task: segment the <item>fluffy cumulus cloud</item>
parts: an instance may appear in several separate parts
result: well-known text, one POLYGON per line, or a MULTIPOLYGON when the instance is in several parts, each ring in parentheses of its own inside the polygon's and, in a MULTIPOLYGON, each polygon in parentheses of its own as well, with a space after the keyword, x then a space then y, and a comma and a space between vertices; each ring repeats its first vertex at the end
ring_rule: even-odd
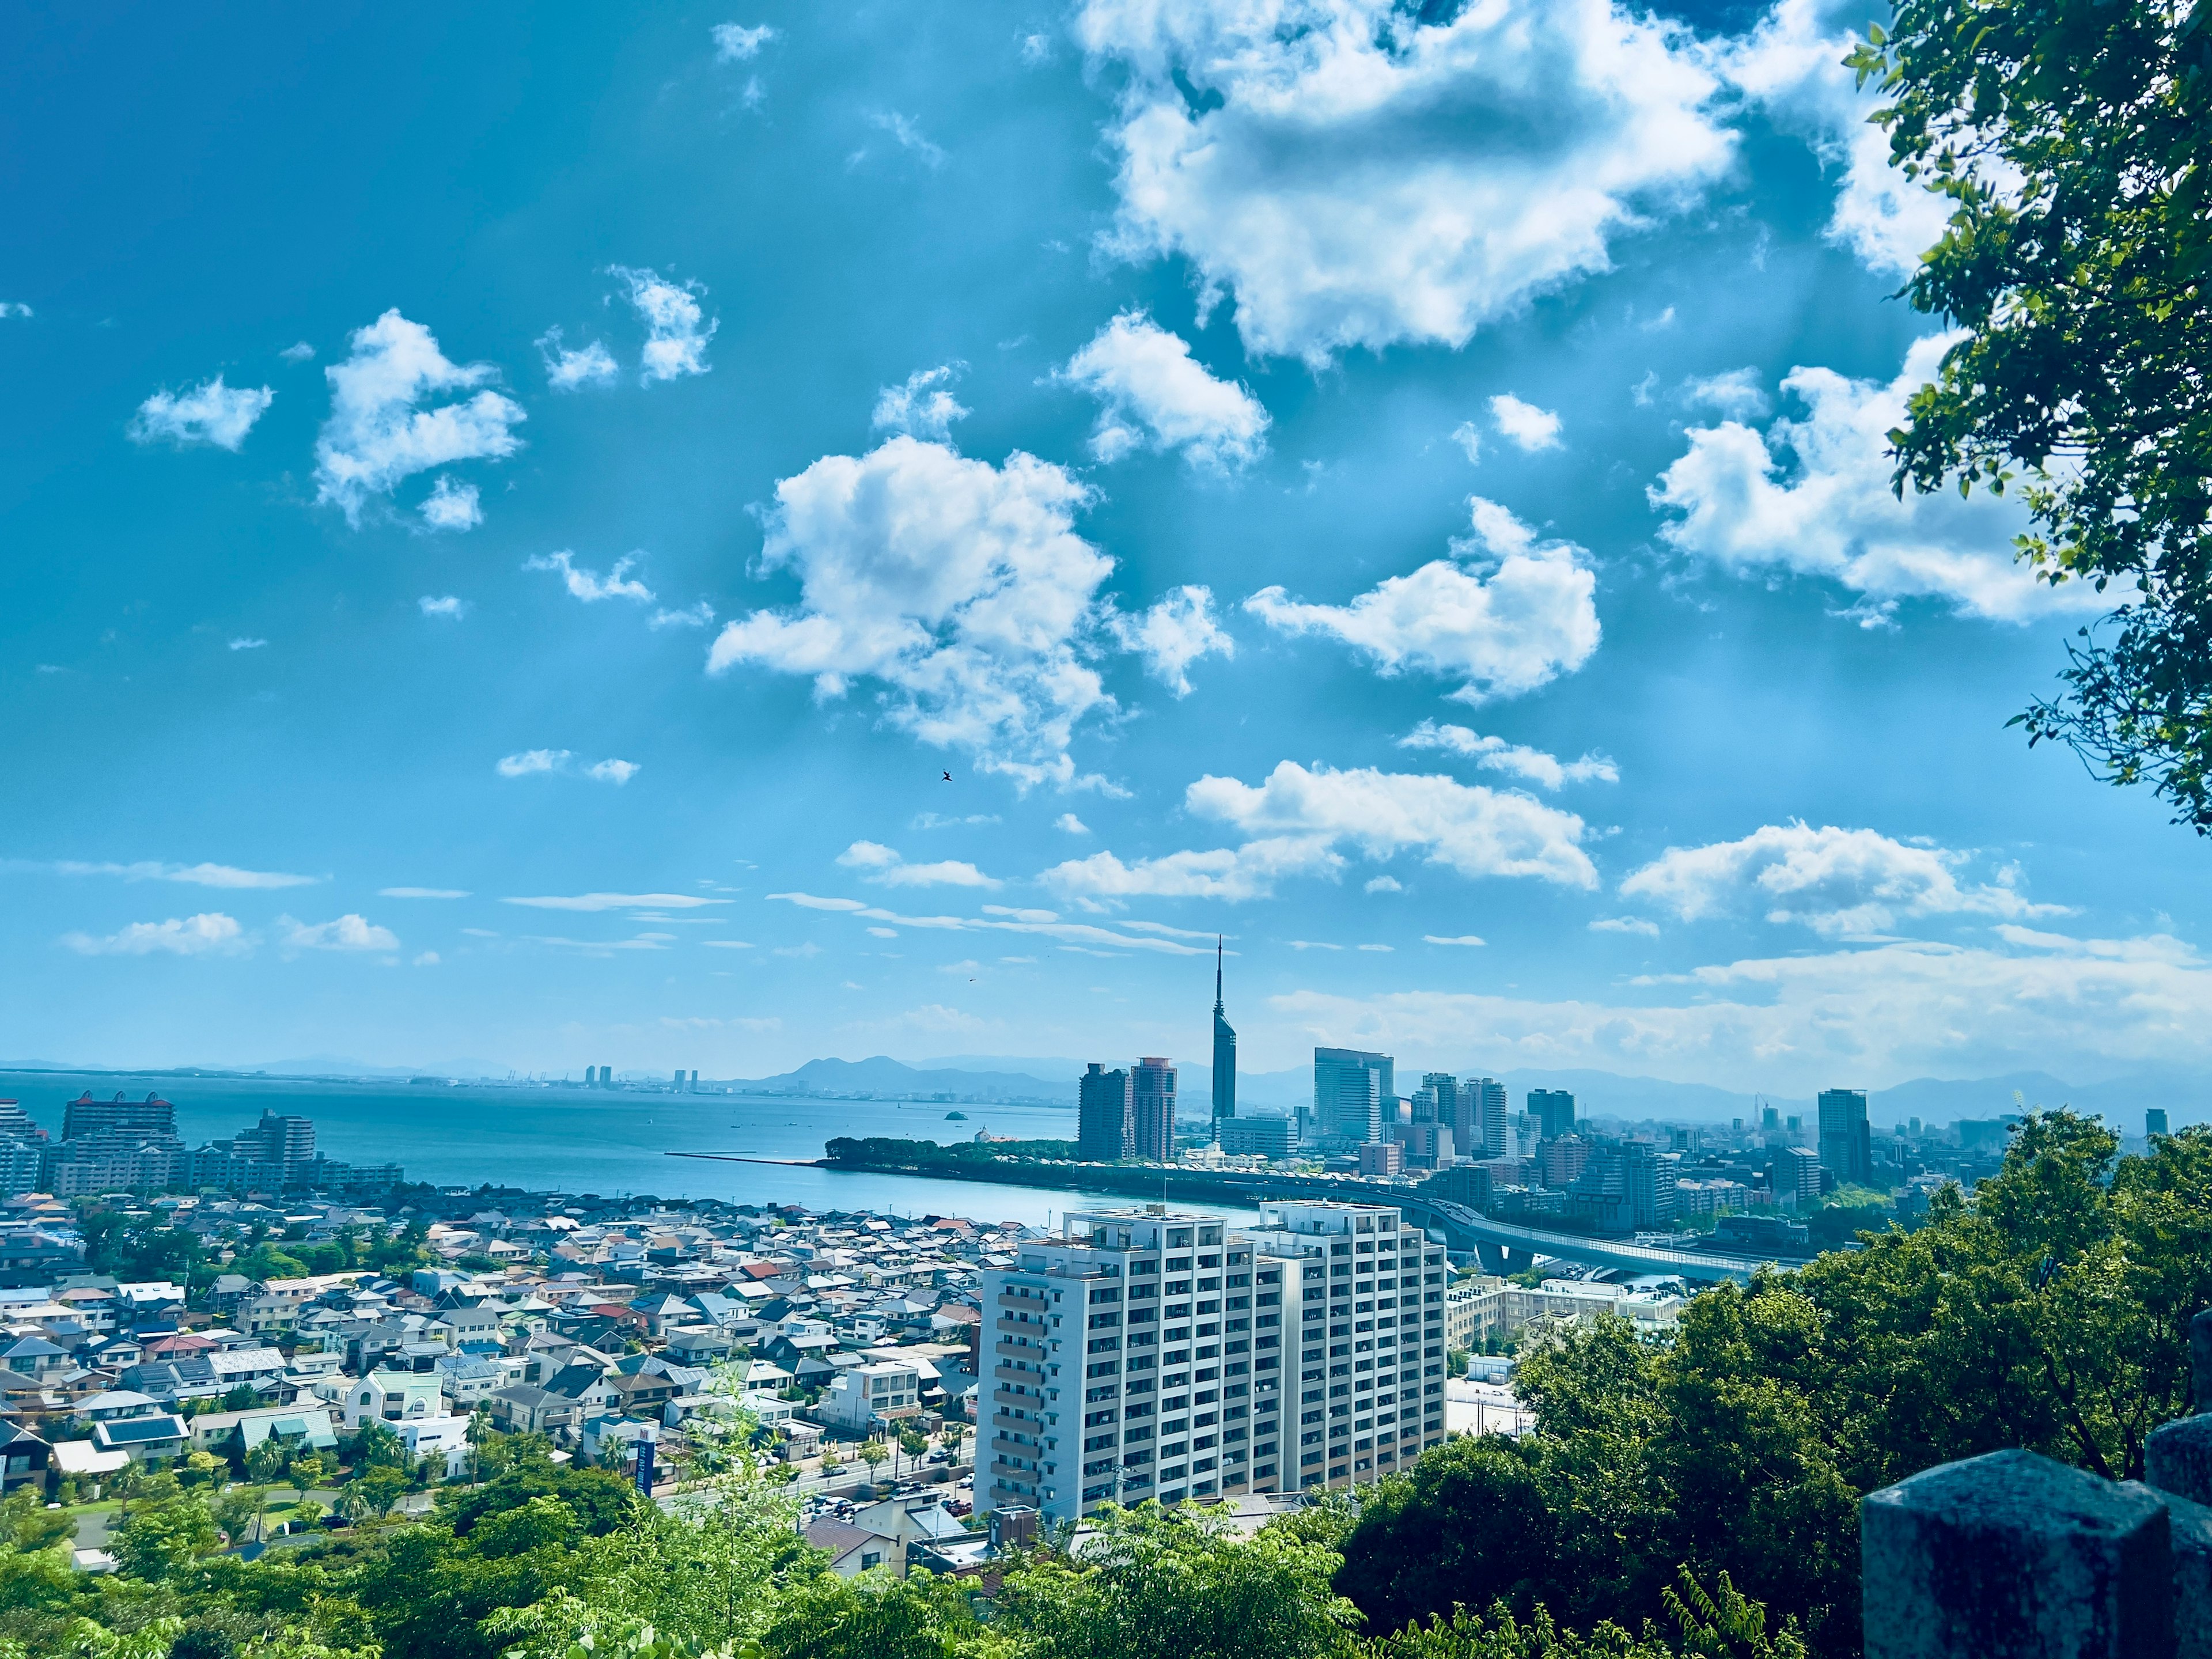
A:
POLYGON ((1880 623, 1906 598, 1935 598, 1970 616, 2021 623, 2057 611, 2103 611, 2112 601, 2075 582, 2054 588, 2034 580, 2013 557, 2012 539, 2027 523, 2019 502, 1978 494, 1893 495, 1887 434, 1903 422, 1908 396, 1933 376, 1948 340, 1931 336, 1912 344, 1898 376, 1888 383, 1853 380, 1823 368, 1795 368, 1780 386, 1806 412, 1773 420, 1764 431, 1735 418, 1688 431, 1688 448, 1648 491, 1652 506, 1673 515, 1658 532, 1669 545, 1738 574, 1789 572, 1833 580, 1859 597, 1854 617, 1880 623))
POLYGON ((1292 601, 1279 586, 1265 588, 1245 601, 1245 609, 1279 631, 1331 634, 1364 653, 1385 676, 1414 672, 1463 682, 1455 696, 1466 702, 1524 694, 1581 666, 1597 648, 1601 632, 1594 602, 1595 578, 1580 549, 1567 542, 1540 539, 1504 507, 1475 496, 1471 499, 1473 535, 1451 542, 1452 558, 1431 562, 1407 576, 1390 577, 1344 606, 1292 601))
POLYGON ((1321 361, 1344 348, 1407 342, 1457 344, 1537 294, 1609 265, 1612 239, 1691 199, 1730 166, 1733 141, 1706 108, 1717 83, 1682 30, 1601 0, 1516 0, 1417 11, 1389 0, 1202 0, 1167 7, 1146 0, 1085 0, 1073 31, 1095 64, 1115 69, 1122 83, 1108 138, 1117 153, 1118 216, 1109 246, 1127 258, 1182 253, 1193 262, 1208 297, 1230 293, 1248 349, 1321 361))
POLYGON ((556 391, 574 391, 586 386, 611 384, 619 374, 619 364, 602 342, 594 339, 581 348, 569 349, 563 344, 563 331, 556 325, 536 341, 544 361, 549 385, 556 391))
POLYGON ((435 481, 430 495, 422 501, 418 510, 433 530, 466 531, 483 522, 479 490, 474 483, 459 483, 449 475, 441 475, 435 481))
POLYGON ((1095 457, 1109 464, 1138 450, 1179 451, 1194 465, 1219 471, 1247 465, 1264 453, 1270 416, 1244 386, 1214 376, 1194 357, 1187 343, 1139 311, 1118 315, 1058 372, 1056 378, 1097 398, 1103 407, 1089 445, 1095 457))
POLYGON ((592 569, 576 566, 573 552, 564 550, 548 555, 532 556, 521 567, 526 570, 558 573, 568 594, 587 604, 616 599, 650 604, 655 597, 652 590, 629 574, 643 556, 635 552, 619 557, 604 578, 592 569))
POLYGON ((2004 867, 1990 884, 1961 883, 1958 876, 1972 856, 1928 844, 1901 842, 1872 830, 1809 826, 1802 822, 1763 827, 1741 840, 1671 849, 1622 880, 1620 892, 1665 908, 1684 921, 1757 909, 1771 921, 1802 923, 1827 935, 1861 936, 1886 933, 1903 920, 1942 915, 1978 916, 2014 921, 2062 913, 2059 907, 2032 903, 2017 888, 2017 871, 2004 867))
POLYGON ((1509 393, 1495 395, 1488 402, 1492 420, 1498 432, 1526 453, 1559 447, 1562 422, 1560 416, 1509 393))
POLYGON ((1395 1052, 1406 1069, 1478 1052, 1495 1068, 1586 1067, 1805 1095, 1844 1081, 1879 1089, 1917 1076, 1977 1076, 2038 1066, 2066 1076, 2166 1063, 2201 1068, 2212 1062, 2212 963, 2171 936, 2080 939, 2003 924, 1992 945, 1972 947, 1914 941, 1734 961, 1632 981, 1613 997, 1553 1002, 1417 989, 1365 999, 1304 991, 1272 1000, 1273 1012, 1326 1042, 1395 1052))
POLYGON ((952 363, 915 372, 901 386, 882 387, 872 415, 872 427, 940 443, 949 443, 951 425, 971 413, 956 400, 950 389, 951 382, 964 370, 964 364, 952 363))
POLYGON ((1858 88, 1844 62, 1869 20, 1860 0, 1780 0, 1748 34, 1725 45, 1717 62, 1723 76, 1747 100, 1760 106, 1778 126, 1803 139, 1840 181, 1826 235, 1880 275, 1903 277, 1916 270, 1920 254, 1942 239, 1948 216, 1948 203, 1890 167, 1888 134, 1867 118, 1881 102, 1876 87, 1858 88))
POLYGON ((1519 778, 1553 791, 1566 784, 1595 781, 1618 782, 1618 767, 1608 757, 1588 752, 1577 761, 1565 762, 1548 753, 1527 745, 1513 744, 1495 735, 1478 734, 1468 727, 1425 720, 1398 742, 1401 747, 1438 751, 1467 758, 1480 768, 1519 778))
POLYGON ((1463 785, 1449 777, 1305 766, 1285 760, 1256 787, 1233 778, 1206 775, 1188 787, 1184 806, 1194 816, 1227 824, 1247 838, 1234 848, 1186 851, 1126 862, 1109 851, 1060 864, 1042 873, 1044 883, 1081 903, 1111 904, 1136 896, 1243 900, 1267 897, 1289 876, 1338 876, 1352 856, 1380 862, 1406 853, 1464 877, 1528 877, 1581 889, 1595 885, 1596 872, 1580 844, 1586 830, 1580 818, 1522 794, 1463 785))
POLYGON ((507 755, 495 763, 495 769, 499 776, 509 779, 559 774, 576 774, 595 781, 623 786, 642 769, 641 764, 613 757, 580 766, 575 754, 569 750, 537 749, 507 755))
POLYGON ((454 595, 422 595, 418 599, 418 606, 423 617, 453 621, 461 620, 469 607, 467 602, 454 595))
POLYGON ((498 373, 491 364, 457 365, 447 359, 428 329, 406 319, 395 307, 350 337, 349 358, 325 370, 332 392, 332 409, 315 445, 318 501, 337 506, 356 526, 372 497, 388 495, 411 475, 471 459, 499 459, 514 454, 522 445, 514 428, 526 417, 520 405, 489 386, 498 373), (472 392, 455 401, 424 406, 441 394, 472 392))
POLYGON ((900 887, 949 886, 994 889, 1001 884, 980 872, 973 864, 957 860, 943 860, 922 864, 908 864, 894 848, 866 840, 854 842, 836 860, 840 866, 865 872, 861 878, 873 884, 900 887))
POLYGON ((186 918, 130 924, 112 935, 95 936, 79 932, 64 935, 61 943, 81 954, 141 956, 161 954, 192 957, 239 955, 251 950, 252 940, 235 919, 222 913, 201 913, 186 918))
POLYGON ((130 437, 141 444, 165 441, 181 447, 204 443, 237 453, 250 430, 273 402, 275 392, 270 387, 229 387, 221 374, 181 392, 157 392, 142 402, 127 429, 130 437))
POLYGON ((1181 698, 1188 696, 1193 689, 1187 672, 1191 664, 1210 653, 1234 657, 1234 641, 1214 618, 1211 590, 1202 586, 1186 586, 1172 590, 1140 615, 1131 617, 1116 612, 1109 619, 1109 628, 1126 649, 1142 655, 1149 672, 1181 698))
POLYGON ((710 33, 715 44, 717 60, 725 63, 747 61, 755 58, 768 43, 776 38, 779 31, 769 25, 744 26, 731 21, 714 26, 710 33))
POLYGON ((285 916, 277 921, 279 948, 289 951, 313 950, 341 952, 390 952, 399 949, 399 940, 389 929, 368 922, 358 914, 349 914, 327 922, 307 924, 285 916))
POLYGON ((961 456, 948 447, 901 434, 864 456, 828 455, 780 484, 766 520, 763 565, 795 573, 802 587, 799 605, 782 610, 761 610, 726 623, 710 650, 709 672, 722 674, 745 664, 811 678, 821 697, 842 696, 858 679, 876 682, 886 720, 934 745, 966 748, 982 766, 1029 783, 1073 780, 1068 747, 1076 722, 1111 702, 1078 645, 1098 623, 1098 592, 1112 561, 1074 532, 1074 514, 1089 501, 1088 489, 1061 468, 1017 451, 1000 466, 961 456))
POLYGON ((719 320, 706 319, 697 297, 707 290, 695 281, 680 285, 663 278, 653 270, 614 266, 611 272, 625 284, 629 300, 647 326, 647 335, 641 354, 641 384, 649 384, 709 373, 705 349, 719 326, 719 320))

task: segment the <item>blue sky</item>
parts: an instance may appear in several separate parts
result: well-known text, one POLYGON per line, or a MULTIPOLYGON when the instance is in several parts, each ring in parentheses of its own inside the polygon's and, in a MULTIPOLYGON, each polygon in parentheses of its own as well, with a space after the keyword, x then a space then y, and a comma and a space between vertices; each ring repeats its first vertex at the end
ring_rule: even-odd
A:
POLYGON ((1579 1066, 1781 1091, 2039 1067, 2085 1079, 2208 1058, 2202 848, 2156 807, 2004 731, 2095 602, 2037 588, 2008 562, 2008 506, 1890 497, 1881 438, 1942 343, 1892 293, 1940 216, 1893 175, 1838 60, 1856 11, 1798 3, 1656 19, 1590 3, 1395 12, 1366 0, 1091 0, 1072 7, 893 3, 592 14, 578 9, 116 10, 5 26, 10 236, 0 258, 0 696, 10 804, 0 865, 0 1054, 139 1066, 337 1052, 399 1065, 463 1054, 554 1072, 594 1063, 759 1075, 819 1054, 1200 1053, 1218 931, 1251 1067, 1347 1042, 1462 1071, 1579 1066))

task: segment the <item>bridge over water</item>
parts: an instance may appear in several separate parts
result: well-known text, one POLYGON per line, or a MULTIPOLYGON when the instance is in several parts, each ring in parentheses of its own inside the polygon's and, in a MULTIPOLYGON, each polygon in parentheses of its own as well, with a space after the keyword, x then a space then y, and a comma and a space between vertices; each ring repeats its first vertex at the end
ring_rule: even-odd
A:
POLYGON ((1425 1224, 1444 1232, 1447 1249, 1474 1251, 1487 1271, 1509 1273, 1527 1267, 1535 1256, 1555 1257, 1643 1274, 1669 1274, 1699 1282, 1747 1281, 1759 1267, 1793 1265, 1773 1257, 1647 1245, 1625 1240, 1549 1231, 1495 1220, 1464 1205, 1408 1194, 1375 1200, 1396 1203, 1410 1215, 1425 1218, 1425 1224))

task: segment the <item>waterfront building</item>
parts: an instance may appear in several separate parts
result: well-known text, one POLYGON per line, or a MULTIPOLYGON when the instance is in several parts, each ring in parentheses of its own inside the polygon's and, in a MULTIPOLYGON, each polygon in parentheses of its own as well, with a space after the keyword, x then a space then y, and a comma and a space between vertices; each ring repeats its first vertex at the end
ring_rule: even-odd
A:
POLYGON ((1298 1147, 1296 1121, 1290 1117, 1261 1115, 1231 1119, 1218 1124, 1220 1151, 1231 1156, 1257 1156, 1273 1159, 1288 1158, 1298 1147))
POLYGON ((1348 1146, 1381 1140, 1386 1103, 1395 1108, 1394 1059, 1389 1055, 1348 1049, 1317 1047, 1315 1050, 1314 1119, 1317 1133, 1326 1140, 1348 1146))
POLYGON ((1859 1090, 1827 1090, 1818 1096, 1819 1162, 1832 1173, 1835 1184, 1868 1185, 1872 1177, 1871 1148, 1866 1093, 1859 1090))
POLYGON ((1217 989, 1212 1018, 1212 1139, 1218 1144, 1222 1122, 1236 1118, 1237 1034, 1226 1019, 1223 990, 1222 943, 1217 939, 1217 989))
POLYGON ((1133 1091, 1130 1074, 1123 1070, 1103 1071, 1099 1062, 1091 1062, 1079 1085, 1078 1156, 1086 1162, 1111 1162, 1134 1155, 1133 1091))
POLYGON ((175 1105, 151 1091, 141 1101, 131 1101, 119 1091, 108 1101, 95 1101, 88 1089, 65 1106, 64 1140, 74 1140, 84 1136, 104 1133, 139 1136, 144 1139, 176 1139, 175 1105))
POLYGON ((1146 1161, 1168 1162, 1173 1159, 1177 1073, 1170 1059, 1146 1056, 1139 1060, 1131 1078, 1133 1155, 1146 1161))
POLYGON ((1532 1090, 1527 1092, 1526 1106, 1528 1112, 1537 1119, 1541 1137, 1546 1139, 1559 1139, 1575 1133, 1575 1098, 1571 1092, 1557 1090, 1532 1090))

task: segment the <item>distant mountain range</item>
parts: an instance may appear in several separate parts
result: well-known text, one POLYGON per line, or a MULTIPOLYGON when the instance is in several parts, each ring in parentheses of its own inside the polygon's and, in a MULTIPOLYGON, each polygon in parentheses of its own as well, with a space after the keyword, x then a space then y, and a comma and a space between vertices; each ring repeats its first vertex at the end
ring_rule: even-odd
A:
MULTIPOLYGON (((2072 1084, 2043 1071, 1971 1079, 1919 1079, 1869 1093, 1870 1116, 1877 1125, 1892 1126, 1913 1117, 1940 1123, 1960 1118, 1990 1118, 2027 1106, 2068 1105, 2100 1114, 2130 1133, 2141 1133, 2145 1107, 2166 1107, 2174 1125, 2212 1120, 2212 1079, 2185 1072, 2148 1071, 2094 1084, 2072 1084)), ((702 1079, 760 1092, 920 1097, 944 1095, 969 1102, 1030 1101, 1073 1107, 1085 1064, 1066 1058, 957 1055, 911 1064, 880 1055, 858 1060, 817 1059, 786 1073, 751 1079, 702 1079)), ((1564 1088, 1576 1094, 1579 1115, 1635 1122, 1650 1120, 1694 1122, 1756 1121, 1761 1105, 1809 1119, 1815 1109, 1812 1099, 1745 1094, 1711 1086, 1578 1069, 1511 1071, 1498 1075, 1516 1108, 1531 1088, 1564 1088)), ((141 1069, 137 1076, 203 1071, 288 1077, 383 1080, 422 1076, 505 1079, 514 1069, 502 1063, 466 1059, 415 1066, 373 1066, 343 1056, 313 1055, 244 1066, 141 1069)), ((1290 1111, 1311 1101, 1311 1069, 1238 1074, 1239 1108, 1266 1112, 1290 1111)), ((1207 1061, 1178 1060, 1183 1116, 1205 1114, 1207 1061)), ((40 1060, 0 1063, 0 1070, 82 1073, 115 1070, 40 1060)), ((1401 1094, 1419 1086, 1419 1073, 1401 1070, 1396 1083, 1401 1094)), ((635 1080, 669 1075, 634 1071, 622 1074, 635 1080)))

